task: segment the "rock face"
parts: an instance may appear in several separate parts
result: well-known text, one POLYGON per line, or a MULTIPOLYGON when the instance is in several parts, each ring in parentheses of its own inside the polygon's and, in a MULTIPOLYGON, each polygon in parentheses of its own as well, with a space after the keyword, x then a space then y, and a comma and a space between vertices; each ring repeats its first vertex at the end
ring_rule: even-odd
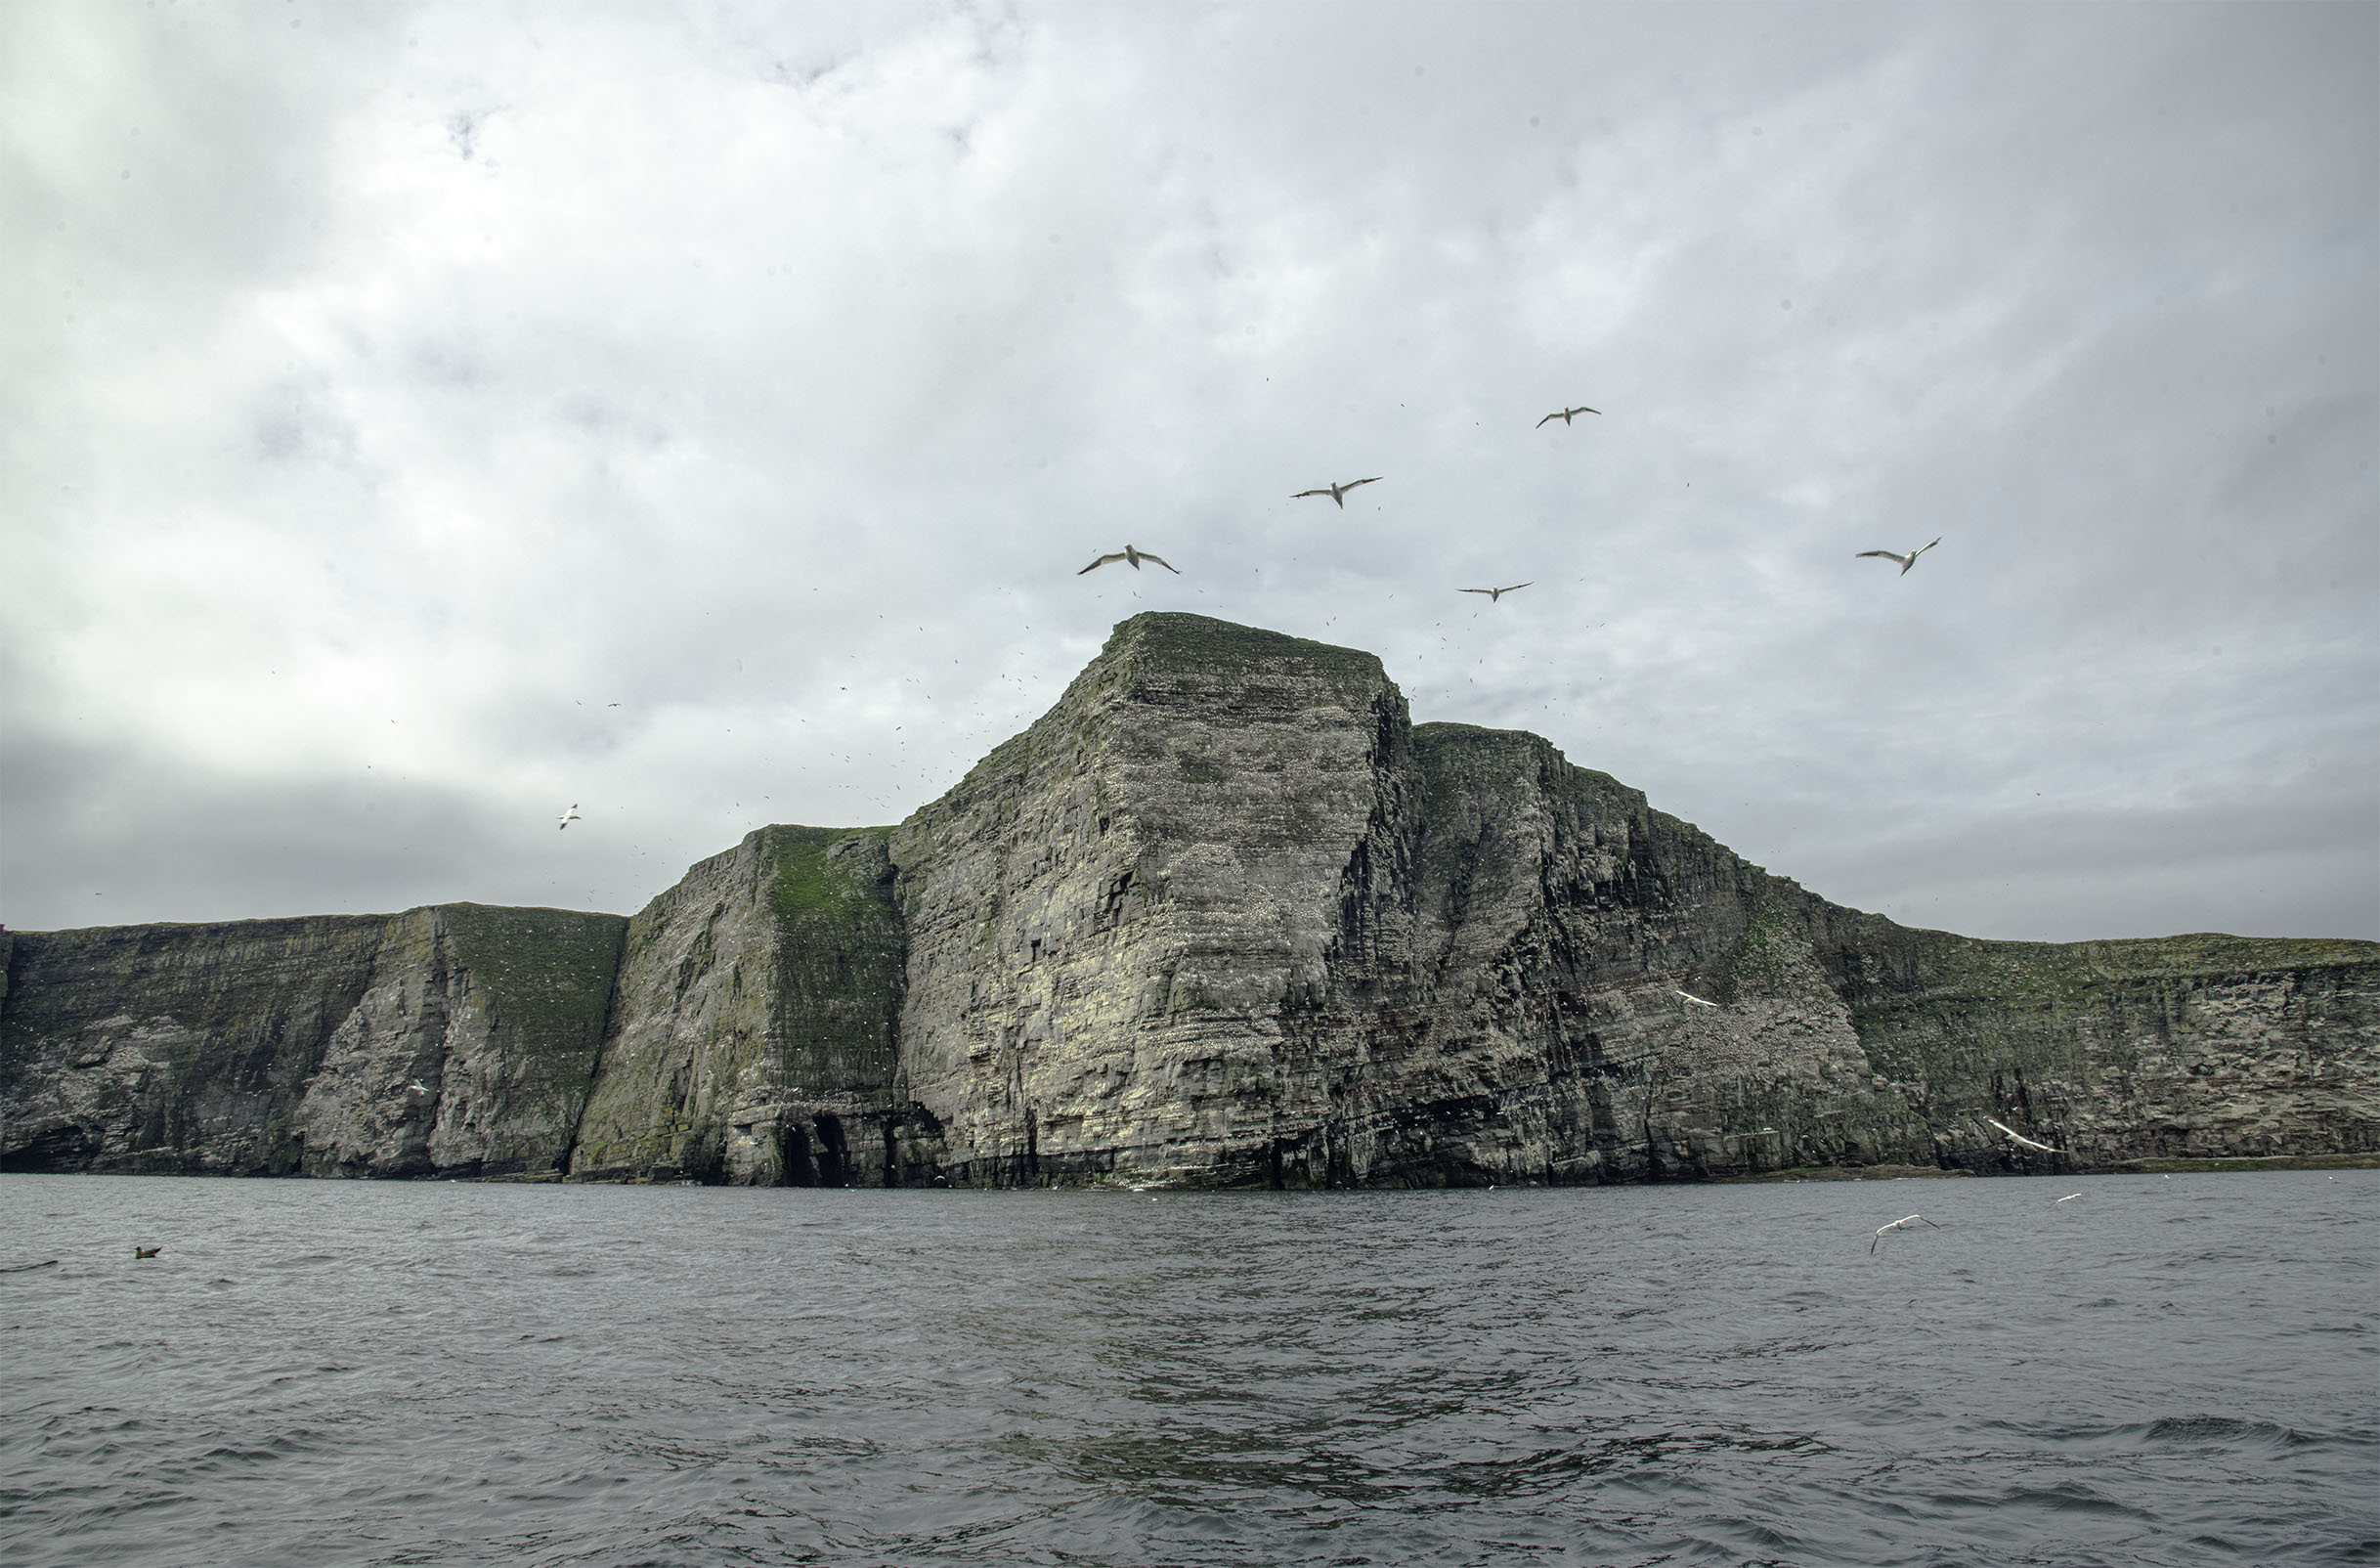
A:
POLYGON ((902 944, 883 829, 854 832, 771 826, 703 863, 628 922, 613 1019, 571 1165, 577 1178, 722 1180, 758 1185, 885 1185, 933 1176, 939 1132, 900 1091, 894 1032, 902 982, 902 944))
POLYGON ((0 1002, 0 1158, 8 1168, 269 1171, 379 1175, 564 1170, 576 1178, 844 1184, 1131 1182, 1281 1186, 1640 1181, 1885 1164, 2013 1172, 2192 1157, 2380 1156, 2380 944, 2201 936, 2063 945, 1975 941, 1839 907, 1767 873, 1530 734, 1409 722, 1403 698, 1370 655, 1186 615, 1132 619, 1048 714, 897 829, 766 828, 702 864, 632 919, 445 906, 395 917, 17 935, 0 1002))
POLYGON ((1980 941, 1871 920, 1869 929, 1832 950, 1828 961, 1871 1055, 1934 1127, 1941 1163, 1981 1170, 2042 1168, 1983 1121, 1992 1117, 2067 1152, 2070 1168, 2107 1167, 2138 1159, 2267 1157, 2373 1152, 2380 1147, 2380 964, 2374 943, 2341 940, 2262 940, 2214 936, 2063 944, 1980 941))
POLYGON ((616 916, 457 904, 384 915, 13 934, 5 1013, 0 1019, 0 1168, 368 1176, 486 1175, 552 1170, 566 1157, 594 1064, 625 922, 616 916))

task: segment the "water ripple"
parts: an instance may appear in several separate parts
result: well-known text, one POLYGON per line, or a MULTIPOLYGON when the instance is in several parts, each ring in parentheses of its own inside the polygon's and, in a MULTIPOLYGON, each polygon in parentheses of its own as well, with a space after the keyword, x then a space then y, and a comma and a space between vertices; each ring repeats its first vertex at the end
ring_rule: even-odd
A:
POLYGON ((2376 1560, 2373 1267, 2380 1172, 2329 1182, 2284 1174, 2094 1179, 2092 1205, 2041 1221, 2042 1182, 1931 1184, 1924 1200, 1944 1230, 1869 1255, 1869 1235, 1910 1206, 1889 1183, 1605 1191, 1269 1196, 786 1192, 0 1177, 0 1557, 22 1564, 2239 1564, 2376 1560))

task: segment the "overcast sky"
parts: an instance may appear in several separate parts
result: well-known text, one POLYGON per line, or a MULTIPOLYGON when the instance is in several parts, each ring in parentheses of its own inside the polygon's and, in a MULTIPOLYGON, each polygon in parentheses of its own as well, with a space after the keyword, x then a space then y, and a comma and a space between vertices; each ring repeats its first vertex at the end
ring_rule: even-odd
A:
POLYGON ((316 0, 69 0, 0 7, 0 919, 17 929, 400 908, 444 899, 630 910, 757 824, 894 822, 1044 710, 1126 615, 1186 609, 1376 651, 1421 719, 1531 728, 1764 865, 1841 902, 1977 936, 2056 939, 2187 932, 2380 937, 2380 7, 2324 6, 1252 6, 322 5, 316 0), (1181 568, 1076 572, 1128 541, 1181 568), (1856 552, 1942 539, 1909 573, 1856 552), (1293 491, 1376 474, 1342 509, 1293 491), (1494 604, 1456 588, 1532 582, 1494 604))

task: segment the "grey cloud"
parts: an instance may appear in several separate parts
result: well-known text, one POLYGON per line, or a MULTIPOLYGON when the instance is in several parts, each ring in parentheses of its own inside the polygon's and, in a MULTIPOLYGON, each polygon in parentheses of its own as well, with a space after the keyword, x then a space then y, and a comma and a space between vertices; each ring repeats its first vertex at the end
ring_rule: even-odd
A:
MULTIPOLYGON (((1422 716, 1526 725, 1828 893, 1991 936, 2046 932, 2077 909, 2125 932, 2256 922, 2310 932, 2367 917, 2307 846, 2207 857, 2172 812, 2287 796, 2309 754, 2379 769, 2370 424, 2376 404, 2373 17, 2355 8, 2043 11, 1756 8, 917 10, 479 11, 428 5, 281 38, 239 26, 17 13, 11 58, 111 61, 11 127, 10 211, 51 220, 11 331, 44 390, 0 436, 0 522, 22 583, 0 621, 28 679, 0 688, 9 750, 70 734, 144 779, 183 771, 241 833, 283 832, 289 908, 387 905, 419 883, 385 813, 347 810, 327 781, 395 765, 473 848, 467 878, 421 895, 514 899, 553 880, 531 827, 570 799, 602 799, 600 900, 623 909, 758 820, 887 821, 914 807, 1044 705, 1123 614, 1188 608, 1379 650, 1422 716), (109 129, 135 106, 184 161, 153 198, 105 189, 109 129), (1129 540, 1186 567, 1179 582, 1076 580, 1077 565, 1129 540), (2036 875, 2003 889, 1970 846, 2012 824, 2042 828, 2036 875), (1372 471, 1388 476, 1341 512, 1289 492, 1372 471), (1850 552, 1946 538, 1906 579, 1850 552), (1480 614, 1454 587, 1527 577, 1543 585, 1480 614), (1534 429, 1545 408, 1583 400, 1607 411, 1591 430, 1534 429), (1874 822, 1923 819, 1929 832, 1871 845, 1874 822)), ((73 817, 70 792, 11 784, 11 846, 74 831, 85 860, 151 880, 133 832, 73 817)), ((12 924, 62 919, 58 879, 0 881, 12 924)), ((2380 822, 2315 812, 2345 858, 2380 853, 2380 822)))

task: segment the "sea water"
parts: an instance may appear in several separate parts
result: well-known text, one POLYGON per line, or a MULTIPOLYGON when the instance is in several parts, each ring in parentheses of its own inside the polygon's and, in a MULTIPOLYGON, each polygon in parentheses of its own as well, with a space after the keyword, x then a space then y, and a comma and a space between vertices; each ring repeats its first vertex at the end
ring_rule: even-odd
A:
POLYGON ((0 1563, 40 1565, 330 1564, 2268 1564, 2380 1561, 2380 1171, 1307 1195, 770 1190, 0 1176, 0 1563))

